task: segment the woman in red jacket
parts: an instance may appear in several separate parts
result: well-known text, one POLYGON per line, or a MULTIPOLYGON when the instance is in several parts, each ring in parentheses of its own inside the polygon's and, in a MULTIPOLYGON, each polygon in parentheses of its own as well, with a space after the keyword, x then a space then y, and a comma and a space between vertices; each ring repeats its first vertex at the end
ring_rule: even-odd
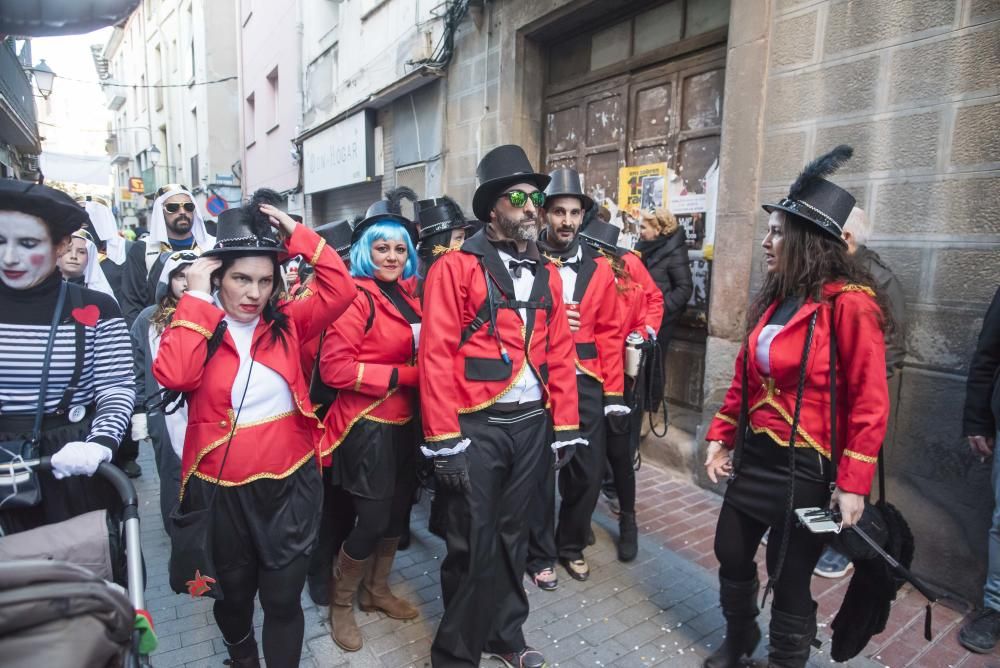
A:
POLYGON ((182 455, 181 508, 191 509, 212 508, 212 552, 219 582, 192 572, 189 587, 193 596, 219 586, 225 598, 215 601, 213 612, 234 666, 259 667, 253 628, 254 597, 258 594, 264 611, 263 652, 268 666, 297 666, 300 658, 304 626, 300 599, 319 522, 322 497, 319 449, 315 431, 321 427, 312 409, 299 359, 299 345, 317 335, 349 305, 356 291, 342 262, 317 234, 274 207, 277 193, 257 191, 249 206, 225 211, 220 218, 217 245, 192 264, 187 273, 188 291, 181 297, 153 365, 153 374, 164 387, 187 393, 188 422, 182 455), (280 283, 279 256, 301 254, 316 268, 310 296, 277 303, 273 298, 280 283), (207 358, 208 342, 222 338, 216 351, 207 358), (270 226, 279 228, 285 243, 275 237, 270 226))
POLYGON ((360 586, 359 603, 363 611, 379 610, 396 619, 413 619, 418 613, 413 605, 393 595, 387 583, 401 533, 405 526, 416 481, 414 470, 418 439, 414 424, 418 379, 416 356, 421 323, 421 305, 400 282, 416 275, 417 259, 413 243, 414 227, 390 201, 375 202, 353 232, 350 273, 355 277, 356 295, 350 307, 326 332, 320 353, 320 371, 324 383, 339 390, 324 419, 326 429, 320 446, 324 454, 332 453, 332 483, 351 495, 358 521, 341 546, 334 568, 331 589, 330 622, 334 641, 347 652, 360 650, 364 642, 353 615, 354 596, 360 586))
POLYGON ((854 196, 823 178, 851 156, 851 147, 841 146, 810 164, 779 203, 763 206, 770 214, 768 233, 762 244, 767 271, 762 289, 749 308, 747 341, 737 357, 734 381, 706 436, 709 443, 705 469, 714 483, 723 473, 731 476, 716 529, 715 552, 720 564, 720 597, 727 624, 726 641, 704 664, 712 668, 735 666, 755 649, 762 635, 756 622, 758 585, 754 557, 763 534, 771 528, 767 548, 768 588, 774 590, 770 629, 769 666, 805 667, 816 632, 816 605, 810 593, 811 576, 829 534, 817 534, 794 524, 794 508, 837 506, 845 528, 855 524, 861 516, 885 433, 889 407, 884 358, 884 329, 891 328, 891 315, 874 290, 874 279, 850 258, 840 233, 854 203, 854 196), (831 430, 831 359, 836 366, 836 432, 831 430))

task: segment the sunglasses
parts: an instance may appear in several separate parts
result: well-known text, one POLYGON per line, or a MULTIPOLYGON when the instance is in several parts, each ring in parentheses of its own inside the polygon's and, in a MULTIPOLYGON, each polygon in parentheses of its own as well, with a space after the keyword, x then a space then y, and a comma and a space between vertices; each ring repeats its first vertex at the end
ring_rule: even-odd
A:
POLYGON ((167 203, 162 206, 168 213, 175 214, 183 207, 184 211, 190 213, 195 211, 195 206, 192 202, 180 203, 173 202, 175 203, 167 203))
POLYGON ((535 191, 529 194, 521 190, 511 190, 504 193, 499 197, 505 197, 511 205, 517 208, 523 208, 529 200, 536 207, 540 207, 544 205, 546 197, 544 191, 535 191))

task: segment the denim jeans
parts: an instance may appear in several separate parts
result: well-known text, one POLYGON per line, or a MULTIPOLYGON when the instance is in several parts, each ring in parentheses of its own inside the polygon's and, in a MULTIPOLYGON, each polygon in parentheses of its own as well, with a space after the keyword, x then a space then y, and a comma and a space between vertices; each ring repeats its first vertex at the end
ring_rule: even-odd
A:
MULTIPOLYGON (((994 496, 994 505, 988 545, 988 569, 984 592, 984 607, 1000 611, 1000 456, 994 451, 991 479, 994 496)), ((995 446, 1000 444, 1000 431, 998 431, 995 446)))

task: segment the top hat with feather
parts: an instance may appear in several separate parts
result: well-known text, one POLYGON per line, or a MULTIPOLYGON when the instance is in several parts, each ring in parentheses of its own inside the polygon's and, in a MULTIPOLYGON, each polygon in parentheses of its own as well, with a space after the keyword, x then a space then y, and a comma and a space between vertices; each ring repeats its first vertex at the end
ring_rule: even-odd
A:
POLYGON ((531 184, 543 191, 551 180, 548 175, 535 172, 523 149, 516 145, 502 145, 493 149, 484 156, 477 167, 477 176, 479 184, 473 198, 473 212, 480 221, 489 222, 491 210, 496 201, 508 187, 521 183, 531 184))
POLYGON ((787 196, 775 203, 761 205, 768 213, 779 210, 792 214, 813 224, 843 242, 842 234, 845 223, 856 202, 855 197, 845 190, 825 178, 834 172, 852 156, 854 150, 848 145, 840 145, 827 153, 817 158, 806 166, 791 187, 787 196))
POLYGON ((365 216, 354 228, 352 238, 352 243, 356 243, 367 228, 379 222, 395 222, 405 228, 415 246, 417 242, 416 228, 413 222, 402 213, 401 203, 404 198, 416 203, 417 195, 412 189, 405 187, 398 187, 385 193, 385 198, 374 203, 367 210, 365 216))
POLYGON ((260 204, 270 204, 276 207, 282 199, 276 192, 266 189, 260 189, 254 193, 249 202, 245 206, 226 209, 218 216, 216 245, 202 254, 206 256, 216 256, 234 252, 283 253, 287 250, 279 239, 269 217, 260 211, 260 204))

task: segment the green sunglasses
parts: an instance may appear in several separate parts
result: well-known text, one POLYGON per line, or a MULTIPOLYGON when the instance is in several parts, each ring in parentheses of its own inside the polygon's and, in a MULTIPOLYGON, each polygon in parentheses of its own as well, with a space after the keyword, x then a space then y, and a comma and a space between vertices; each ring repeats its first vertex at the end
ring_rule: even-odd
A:
POLYGON ((544 191, 535 191, 529 194, 521 190, 510 190, 501 194, 500 197, 506 197, 512 206, 519 208, 523 208, 527 203, 529 199, 535 207, 539 207, 543 206, 546 199, 544 191))

